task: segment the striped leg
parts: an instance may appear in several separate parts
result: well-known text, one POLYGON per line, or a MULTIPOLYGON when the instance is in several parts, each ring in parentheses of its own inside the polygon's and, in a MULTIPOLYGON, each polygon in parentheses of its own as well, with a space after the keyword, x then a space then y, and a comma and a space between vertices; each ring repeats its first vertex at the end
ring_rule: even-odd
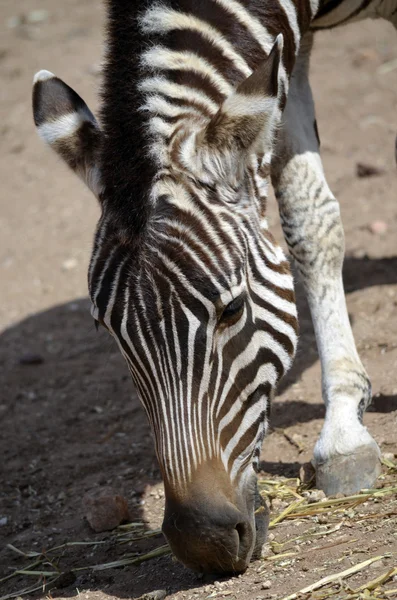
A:
POLYGON ((353 492, 373 484, 380 472, 379 448, 362 423, 362 415, 371 400, 371 385, 356 349, 347 313, 341 272, 344 254, 344 235, 338 204, 326 182, 319 153, 319 146, 313 102, 308 77, 308 68, 312 39, 310 34, 303 42, 291 82, 285 114, 285 122, 272 165, 272 178, 278 200, 284 234, 290 250, 304 282, 312 315, 321 362, 323 396, 326 406, 326 419, 314 451, 317 485, 328 494, 353 492))

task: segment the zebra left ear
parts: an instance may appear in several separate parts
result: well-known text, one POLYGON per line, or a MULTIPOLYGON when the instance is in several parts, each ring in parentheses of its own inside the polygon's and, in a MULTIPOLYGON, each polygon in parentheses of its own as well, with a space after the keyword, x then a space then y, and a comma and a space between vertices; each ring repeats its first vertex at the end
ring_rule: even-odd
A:
POLYGON ((101 179, 98 164, 98 156, 102 133, 94 116, 80 96, 60 79, 48 71, 42 70, 35 75, 33 89, 33 113, 35 125, 40 136, 68 165, 87 185, 98 199, 101 191, 101 179))

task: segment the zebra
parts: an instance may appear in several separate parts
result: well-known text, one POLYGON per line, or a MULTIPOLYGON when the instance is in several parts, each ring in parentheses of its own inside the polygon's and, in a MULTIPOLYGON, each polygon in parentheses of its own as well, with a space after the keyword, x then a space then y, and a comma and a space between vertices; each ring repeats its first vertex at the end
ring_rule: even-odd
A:
POLYGON ((98 199, 102 212, 95 234, 88 278, 93 318, 114 337, 126 362, 151 426, 165 489, 164 533, 176 557, 189 568, 206 572, 242 572, 259 552, 266 535, 268 513, 256 490, 256 473, 261 446, 268 427, 270 405, 278 384, 292 363, 299 338, 293 279, 287 258, 267 228, 266 203, 270 181, 274 187, 286 242, 305 286, 313 320, 321 362, 326 418, 314 451, 317 484, 326 494, 351 493, 373 484, 380 472, 380 451, 361 419, 371 399, 371 384, 358 355, 347 315, 341 272, 344 254, 344 237, 338 203, 327 184, 319 154, 319 140, 308 73, 314 31, 367 17, 384 17, 397 25, 397 0, 146 0, 139 3, 107 0, 107 41, 99 123, 80 96, 50 71, 39 71, 33 81, 33 114, 38 133, 84 181, 98 199))

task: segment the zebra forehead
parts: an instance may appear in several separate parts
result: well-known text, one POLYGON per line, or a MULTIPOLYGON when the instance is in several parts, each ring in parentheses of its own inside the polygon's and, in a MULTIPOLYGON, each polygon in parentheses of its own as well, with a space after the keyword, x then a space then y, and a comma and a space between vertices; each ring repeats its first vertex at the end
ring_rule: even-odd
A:
POLYGON ((182 300, 192 297, 200 301, 209 308, 216 304, 230 301, 234 294, 226 279, 220 280, 208 274, 205 268, 186 260, 180 255, 180 264, 165 255, 158 255, 147 265, 146 276, 140 278, 140 287, 145 296, 150 296, 165 307, 167 306, 167 299, 177 298, 182 300))

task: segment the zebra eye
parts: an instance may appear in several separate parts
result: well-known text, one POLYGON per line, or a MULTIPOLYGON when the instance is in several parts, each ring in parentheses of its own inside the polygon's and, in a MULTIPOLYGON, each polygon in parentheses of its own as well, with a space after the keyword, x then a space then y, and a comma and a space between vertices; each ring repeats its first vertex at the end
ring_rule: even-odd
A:
POLYGON ((241 295, 230 302, 223 310, 219 320, 220 323, 228 325, 231 325, 237 322, 241 316, 244 308, 244 296, 241 295))

